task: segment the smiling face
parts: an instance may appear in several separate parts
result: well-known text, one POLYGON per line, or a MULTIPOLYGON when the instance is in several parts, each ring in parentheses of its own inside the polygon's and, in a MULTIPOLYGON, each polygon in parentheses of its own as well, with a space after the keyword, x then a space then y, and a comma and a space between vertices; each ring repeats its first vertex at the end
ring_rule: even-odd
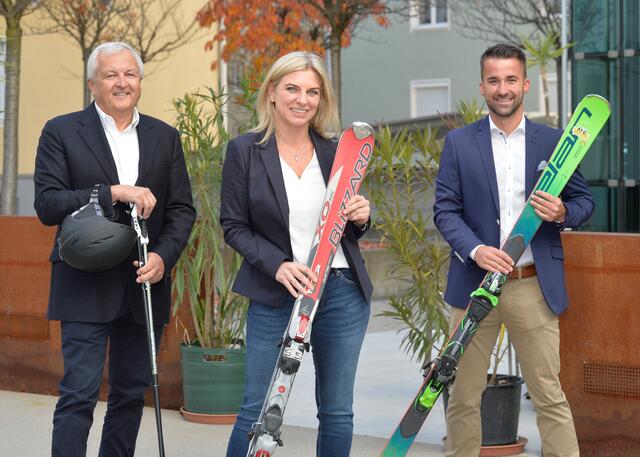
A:
POLYGON ((484 61, 482 72, 482 81, 480 84, 480 92, 484 96, 494 122, 496 117, 504 119, 509 118, 515 118, 520 119, 524 111, 523 100, 524 95, 528 92, 530 83, 525 74, 525 70, 522 63, 517 58, 489 58, 484 61))
POLYGON ((321 82, 320 78, 314 70, 308 69, 293 72, 286 75, 275 85, 269 86, 269 97, 275 108, 275 119, 276 129, 281 128, 307 128, 317 111, 321 100, 321 82))
POLYGON ((100 109, 115 119, 120 119, 131 116, 141 94, 141 81, 140 72, 134 57, 129 51, 125 50, 111 54, 98 54, 95 73, 88 82, 89 87, 100 109))

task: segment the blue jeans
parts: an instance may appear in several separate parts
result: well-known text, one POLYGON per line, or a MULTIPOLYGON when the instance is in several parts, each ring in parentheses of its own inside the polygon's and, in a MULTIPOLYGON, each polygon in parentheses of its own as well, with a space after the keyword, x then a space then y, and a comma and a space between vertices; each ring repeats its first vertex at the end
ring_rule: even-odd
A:
MULTIPOLYGON (((353 431, 353 392, 356 369, 365 332, 367 327, 370 309, 348 270, 331 270, 312 328, 311 341, 313 359, 316 370, 316 400, 319 424, 317 446, 317 457, 349 457, 353 431)), ((293 297, 289 297, 282 308, 275 308, 254 302, 250 304, 247 322, 247 334, 246 375, 244 399, 227 448, 227 457, 246 457, 249 443, 248 434, 259 415, 268 389, 279 351, 279 345, 289 320, 293 305, 293 297)))

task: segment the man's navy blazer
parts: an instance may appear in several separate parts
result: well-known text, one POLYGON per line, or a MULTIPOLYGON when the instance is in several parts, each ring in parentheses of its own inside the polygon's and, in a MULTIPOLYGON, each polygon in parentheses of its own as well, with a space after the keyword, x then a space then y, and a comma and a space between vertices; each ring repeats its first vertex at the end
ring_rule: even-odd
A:
MULTIPOLYGON (((492 147, 489 121, 487 116, 479 121, 449 133, 446 137, 436 181, 436 191, 434 209, 434 223, 452 249, 445 300, 449 304, 459 308, 465 308, 469 300, 469 295, 480 283, 486 272, 476 265, 469 255, 473 248, 480 244, 499 247, 500 227, 499 195, 492 147)), ((565 224, 543 222, 531 243, 531 247, 540 285, 547 304, 557 316, 569 306, 564 281, 563 252, 560 236, 561 228, 576 228, 590 218, 595 207, 590 190, 580 172, 576 170, 561 195, 567 210, 565 224)), ((525 129, 526 142, 525 195, 529 195, 562 135, 562 131, 532 122, 527 119, 525 129)))
MULTIPOLYGON (((289 293, 284 286, 274 278, 281 263, 293 259, 289 229, 289 209, 281 166, 274 135, 264 144, 258 144, 264 133, 249 133, 231 140, 228 145, 223 171, 220 220, 227 244, 240 253, 244 259, 234 283, 233 290, 259 303, 276 307, 282 306, 289 293)), ((350 222, 346 227, 341 245, 355 280, 365 298, 369 303, 373 288, 358 246, 358 239, 364 232, 350 222)), ((336 141, 323 138, 311 129, 311 137, 323 176, 326 184, 329 177, 337 145, 336 141)))
MULTIPOLYGON (((115 210, 121 223, 130 224, 130 219, 124 212, 125 204, 112 205, 110 186, 119 183, 116 167, 105 133, 93 102, 85 110, 57 117, 47 122, 43 129, 38 146, 34 173, 35 191, 34 207, 40 220, 46 225, 60 225, 66 216, 87 203, 91 189, 97 184, 102 184, 99 193, 100 203, 107 216, 115 210)), ((164 261, 165 277, 151 287, 155 324, 168 323, 171 297, 171 271, 185 246, 195 219, 195 210, 192 205, 191 189, 179 136, 176 129, 154 118, 140 114, 137 130, 139 149, 139 172, 136 185, 149 188, 158 201, 147 222, 149 233, 149 251, 157 253, 164 261)), ((137 259, 137 249, 133 249, 130 257, 114 268, 105 272, 89 273, 73 269, 61 260, 55 239, 50 256, 52 267, 48 317, 54 320, 89 322, 109 322, 116 317, 124 301, 129 301, 134 318, 139 322, 145 322, 141 286, 135 282, 136 274, 132 262, 137 259)))

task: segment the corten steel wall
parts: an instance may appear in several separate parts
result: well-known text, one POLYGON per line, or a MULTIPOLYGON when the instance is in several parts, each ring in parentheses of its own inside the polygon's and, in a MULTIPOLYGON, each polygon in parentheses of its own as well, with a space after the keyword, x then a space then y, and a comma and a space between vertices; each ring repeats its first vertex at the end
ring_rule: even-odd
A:
MULTIPOLYGON (((55 234, 55 227, 45 227, 34 217, 0 216, 0 238, 2 245, 0 252, 0 389, 57 395, 57 386, 63 370, 60 342, 60 325, 58 321, 47 321, 46 315, 50 275, 49 255, 55 234)), ((161 404, 165 407, 177 409, 182 405, 182 394, 180 358, 178 332, 176 323, 172 318, 163 335, 158 355, 161 404)), ((100 399, 106 399, 107 386, 105 372, 100 399)), ((146 404, 152 404, 152 397, 148 392, 146 404)))
POLYGON ((570 307, 560 320, 561 336, 561 380, 572 409, 582 457, 640 457, 640 301, 638 293, 640 289, 640 234, 627 234, 576 232, 562 234, 570 307))

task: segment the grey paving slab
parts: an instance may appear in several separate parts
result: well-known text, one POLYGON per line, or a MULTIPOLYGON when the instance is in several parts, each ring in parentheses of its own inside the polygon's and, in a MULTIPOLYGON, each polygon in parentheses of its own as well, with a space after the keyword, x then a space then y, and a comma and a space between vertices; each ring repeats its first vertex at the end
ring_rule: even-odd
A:
MULTIPOLYGON (((401 337, 396 332, 397 325, 387 319, 373 317, 364 341, 355 387, 353 457, 374 457, 378 455, 410 400, 415 394, 421 379, 420 367, 399 349, 401 337)), ((0 457, 37 457, 50 455, 52 414, 57 398, 52 396, 0 391, 0 457)), ((283 435, 285 447, 278 450, 276 457, 314 457, 315 443, 317 422, 314 395, 314 370, 311 357, 307 356, 297 377, 286 414, 283 435)), ((163 410, 164 429, 167 457, 224 457, 231 426, 193 424, 185 421, 177 411, 163 410)), ((444 413, 440 403, 432 412, 419 435, 408 457, 443 457, 442 440, 445 435, 444 413)), ((540 454, 540 441, 535 422, 535 415, 530 401, 522 399, 519 433, 530 441, 523 456, 536 456, 540 454)), ((136 454, 141 457, 158 456, 157 449, 154 413, 152 408, 145 408, 136 454)), ((97 456, 102 420, 106 406, 101 401, 94 412, 95 421, 89 439, 87 456, 97 456)), ((372 316, 384 307, 384 302, 375 302, 372 309, 372 316)))
MULTIPOLYGON (((51 433, 51 415, 57 398, 53 396, 0 391, 0 426, 2 430, 2 439, 0 439, 0 457, 42 457, 50 455, 51 433)), ((178 412, 171 410, 163 410, 163 417, 165 440, 165 449, 167 457, 224 457, 227 440, 231 430, 230 425, 207 425, 190 423, 183 419, 178 412)), ((285 426, 283 432, 286 437, 286 445, 277 452, 277 457, 311 457, 315 455, 316 430, 302 427, 285 426)), ((154 413, 152 408, 146 407, 144 413, 135 456, 140 457, 153 457, 158 455, 154 413)), ((375 457, 384 444, 383 438, 355 435, 351 457, 375 457)), ((101 420, 106 409, 106 404, 100 401, 95 411, 95 423, 89 436, 87 455, 93 457, 97 455, 101 430, 101 420)), ((424 444, 418 444, 409 456, 416 457, 437 457, 442 455, 441 447, 424 444)))

